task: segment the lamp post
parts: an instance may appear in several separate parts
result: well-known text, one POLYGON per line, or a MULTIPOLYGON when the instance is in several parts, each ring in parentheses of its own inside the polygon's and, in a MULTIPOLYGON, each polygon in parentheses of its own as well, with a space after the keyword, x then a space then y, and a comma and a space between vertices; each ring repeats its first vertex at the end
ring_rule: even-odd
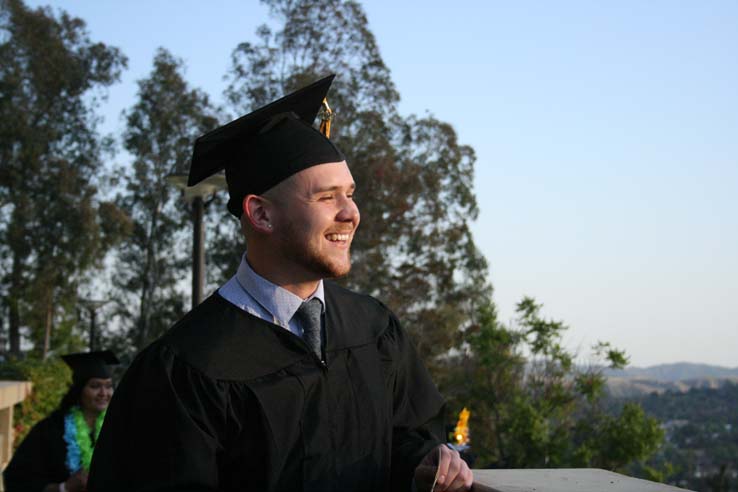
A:
POLYGON ((205 198, 213 195, 218 191, 227 188, 225 177, 222 172, 209 177, 192 187, 187 186, 188 174, 179 172, 175 172, 166 177, 167 182, 183 191, 185 201, 192 204, 193 236, 192 269, 192 308, 196 307, 202 301, 205 269, 204 240, 204 227, 203 222, 205 198))
POLYGON ((110 301, 108 300, 81 299, 80 304, 87 309, 90 317, 89 338, 89 352, 95 351, 96 337, 96 311, 105 304, 110 301))

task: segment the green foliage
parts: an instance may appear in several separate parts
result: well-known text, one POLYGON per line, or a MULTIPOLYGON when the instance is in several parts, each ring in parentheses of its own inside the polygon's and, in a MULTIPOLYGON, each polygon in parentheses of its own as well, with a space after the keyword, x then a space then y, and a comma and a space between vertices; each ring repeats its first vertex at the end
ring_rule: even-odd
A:
POLYGON ((590 451, 590 466, 614 470, 621 470, 634 460, 642 461, 648 458, 657 450, 663 439, 663 432, 657 420, 646 416, 641 406, 635 403, 629 403, 624 406, 618 416, 612 416, 606 413, 598 414, 594 425, 589 424, 588 433, 582 436, 583 440, 582 446, 590 451))
POLYGON ((636 465, 635 469, 640 470, 640 473, 636 472, 635 475, 651 481, 662 483, 667 483, 667 480, 674 475, 675 469, 673 465, 667 462, 658 468, 647 464, 640 463, 636 465))
POLYGON ((24 401, 16 405, 14 416, 15 443, 16 447, 36 423, 50 414, 58 405, 71 383, 71 372, 61 359, 48 357, 45 361, 34 358, 25 359, 12 359, 0 364, 0 379, 6 380, 27 381, 32 382, 32 392, 24 401))
POLYGON ((140 349, 174 323, 185 312, 184 297, 177 284, 186 276, 190 262, 189 249, 178 248, 176 244, 188 244, 192 226, 185 202, 166 178, 173 173, 186 174, 191 154, 192 144, 197 136, 213 128, 217 124, 207 95, 189 87, 183 76, 183 63, 164 49, 159 49, 154 58, 152 71, 148 77, 139 81, 138 101, 126 114, 127 126, 124 136, 125 149, 134 156, 133 167, 121 169, 119 179, 125 190, 116 197, 119 207, 127 213, 132 223, 132 230, 118 250, 117 273, 114 278, 115 293, 113 297, 118 300, 118 311, 128 328, 118 350, 140 349))
POLYGON ((718 388, 693 388, 685 392, 670 391, 660 394, 654 393, 630 400, 617 400, 614 405, 617 410, 627 404, 637 404, 643 407, 646 413, 664 422, 666 433, 666 441, 659 451, 646 462, 632 469, 632 473, 646 477, 654 476, 660 480, 693 490, 731 490, 730 486, 735 487, 730 475, 738 471, 736 460, 738 452, 738 384, 727 382, 718 388))
POLYGON ((56 327, 70 324, 74 316, 78 288, 92 268, 98 266, 122 226, 111 224, 110 204, 100 204, 99 187, 104 184, 101 178, 103 145, 95 130, 98 119, 94 112, 102 89, 116 81, 126 61, 118 50, 90 40, 83 21, 62 12, 56 16, 48 9, 29 9, 19 0, 1 0, 0 5, 0 136, 0 267, 2 271, 0 282, 8 310, 11 352, 20 354, 21 328, 25 328, 37 352, 45 355, 51 348, 56 327))
POLYGON ((479 456, 478 465, 508 468, 564 467, 595 467, 621 471, 631 462, 644 460, 654 453, 663 438, 663 433, 656 419, 647 416, 638 404, 625 405, 616 416, 608 413, 602 403, 606 381, 602 373, 603 363, 610 367, 622 367, 627 361, 625 354, 606 343, 599 343, 592 348, 601 363, 583 368, 574 364, 574 355, 562 347, 562 337, 567 327, 559 321, 545 319, 541 313, 542 306, 526 296, 517 306, 517 323, 514 328, 506 326, 498 321, 494 305, 490 303, 480 309, 476 325, 465 332, 459 353, 446 361, 449 378, 446 382, 452 408, 468 407, 471 411, 470 428, 473 451, 479 456))
MULTIPOLYGON (((399 96, 359 3, 352 1, 265 0, 275 21, 258 29, 259 42, 240 44, 233 52, 227 97, 237 113, 243 113, 329 73, 338 73, 330 94, 330 103, 335 112, 331 137, 344 152, 358 187, 355 197, 362 214, 361 226, 352 246, 353 265, 351 274, 342 281, 351 288, 378 296, 393 309, 414 337, 421 355, 431 369, 438 367, 439 358, 454 345, 461 329, 470 324, 477 307, 491 290, 486 283, 486 262, 475 247, 469 227, 478 211, 472 187, 475 156, 472 148, 460 144, 452 126, 433 117, 399 116, 397 107, 399 96)), ((223 257, 233 261, 221 270, 230 276, 235 268, 234 240, 227 240, 210 248, 224 251, 223 257)))

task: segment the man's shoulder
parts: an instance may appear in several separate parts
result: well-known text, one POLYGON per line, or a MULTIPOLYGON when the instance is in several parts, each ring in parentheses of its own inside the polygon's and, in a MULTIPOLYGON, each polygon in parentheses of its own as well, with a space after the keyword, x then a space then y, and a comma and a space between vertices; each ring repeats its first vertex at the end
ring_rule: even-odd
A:
POLYGON ((374 311, 378 314, 387 315, 392 315, 391 311, 380 301, 371 295, 354 291, 343 286, 334 281, 328 280, 323 280, 326 297, 331 298, 337 303, 343 306, 351 308, 358 308, 370 311, 374 311))
POLYGON ((170 352, 174 358, 213 379, 230 380, 246 380, 262 376, 279 370, 289 365, 302 356, 294 345, 294 341, 285 340, 289 334, 286 330, 247 313, 232 304, 216 293, 204 301, 186 315, 148 349, 156 351, 164 350, 170 352))
POLYGON ((209 324, 226 319, 230 320, 235 319, 238 312, 238 308, 229 302, 217 292, 215 292, 201 303, 188 312, 169 329, 162 338, 166 338, 184 331, 195 328, 199 328, 203 324, 209 324))
POLYGON ((183 347, 204 348, 211 346, 216 346, 239 332, 235 329, 238 325, 248 324, 250 320, 248 316, 244 316, 236 307, 216 293, 191 310, 171 327, 156 343, 177 348, 183 347))
POLYGON ((384 304, 372 296, 355 292, 330 281, 325 281, 326 307, 327 316, 331 323, 333 342, 329 338, 328 343, 335 348, 346 347, 374 342, 385 333, 388 327, 397 325, 395 316, 384 304))

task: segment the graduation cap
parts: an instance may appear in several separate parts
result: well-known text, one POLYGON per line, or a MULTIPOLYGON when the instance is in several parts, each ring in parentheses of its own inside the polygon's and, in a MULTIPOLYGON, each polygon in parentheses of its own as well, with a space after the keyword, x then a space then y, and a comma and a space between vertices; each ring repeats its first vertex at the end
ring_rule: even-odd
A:
POLYGON ((119 360, 112 351, 108 350, 91 352, 66 354, 61 356, 64 361, 71 369, 73 373, 73 384, 85 384, 90 378, 97 378, 106 379, 112 376, 109 366, 119 364, 119 360))
POLYGON ((241 216, 243 198, 249 194, 261 194, 295 173, 315 165, 346 160, 344 155, 326 136, 311 125, 324 103, 325 98, 335 75, 330 75, 210 132, 198 138, 195 143, 187 186, 191 186, 224 169, 230 197, 227 208, 236 218, 241 216))

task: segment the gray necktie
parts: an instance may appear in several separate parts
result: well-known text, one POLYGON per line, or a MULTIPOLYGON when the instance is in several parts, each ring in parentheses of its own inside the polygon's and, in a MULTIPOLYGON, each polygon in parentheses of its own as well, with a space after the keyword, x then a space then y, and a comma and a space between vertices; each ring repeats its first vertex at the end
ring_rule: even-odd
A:
POLYGON ((321 320, 322 304, 319 299, 314 298, 302 303, 296 314, 301 322, 303 330, 303 339, 314 353, 322 360, 321 353, 321 320))

